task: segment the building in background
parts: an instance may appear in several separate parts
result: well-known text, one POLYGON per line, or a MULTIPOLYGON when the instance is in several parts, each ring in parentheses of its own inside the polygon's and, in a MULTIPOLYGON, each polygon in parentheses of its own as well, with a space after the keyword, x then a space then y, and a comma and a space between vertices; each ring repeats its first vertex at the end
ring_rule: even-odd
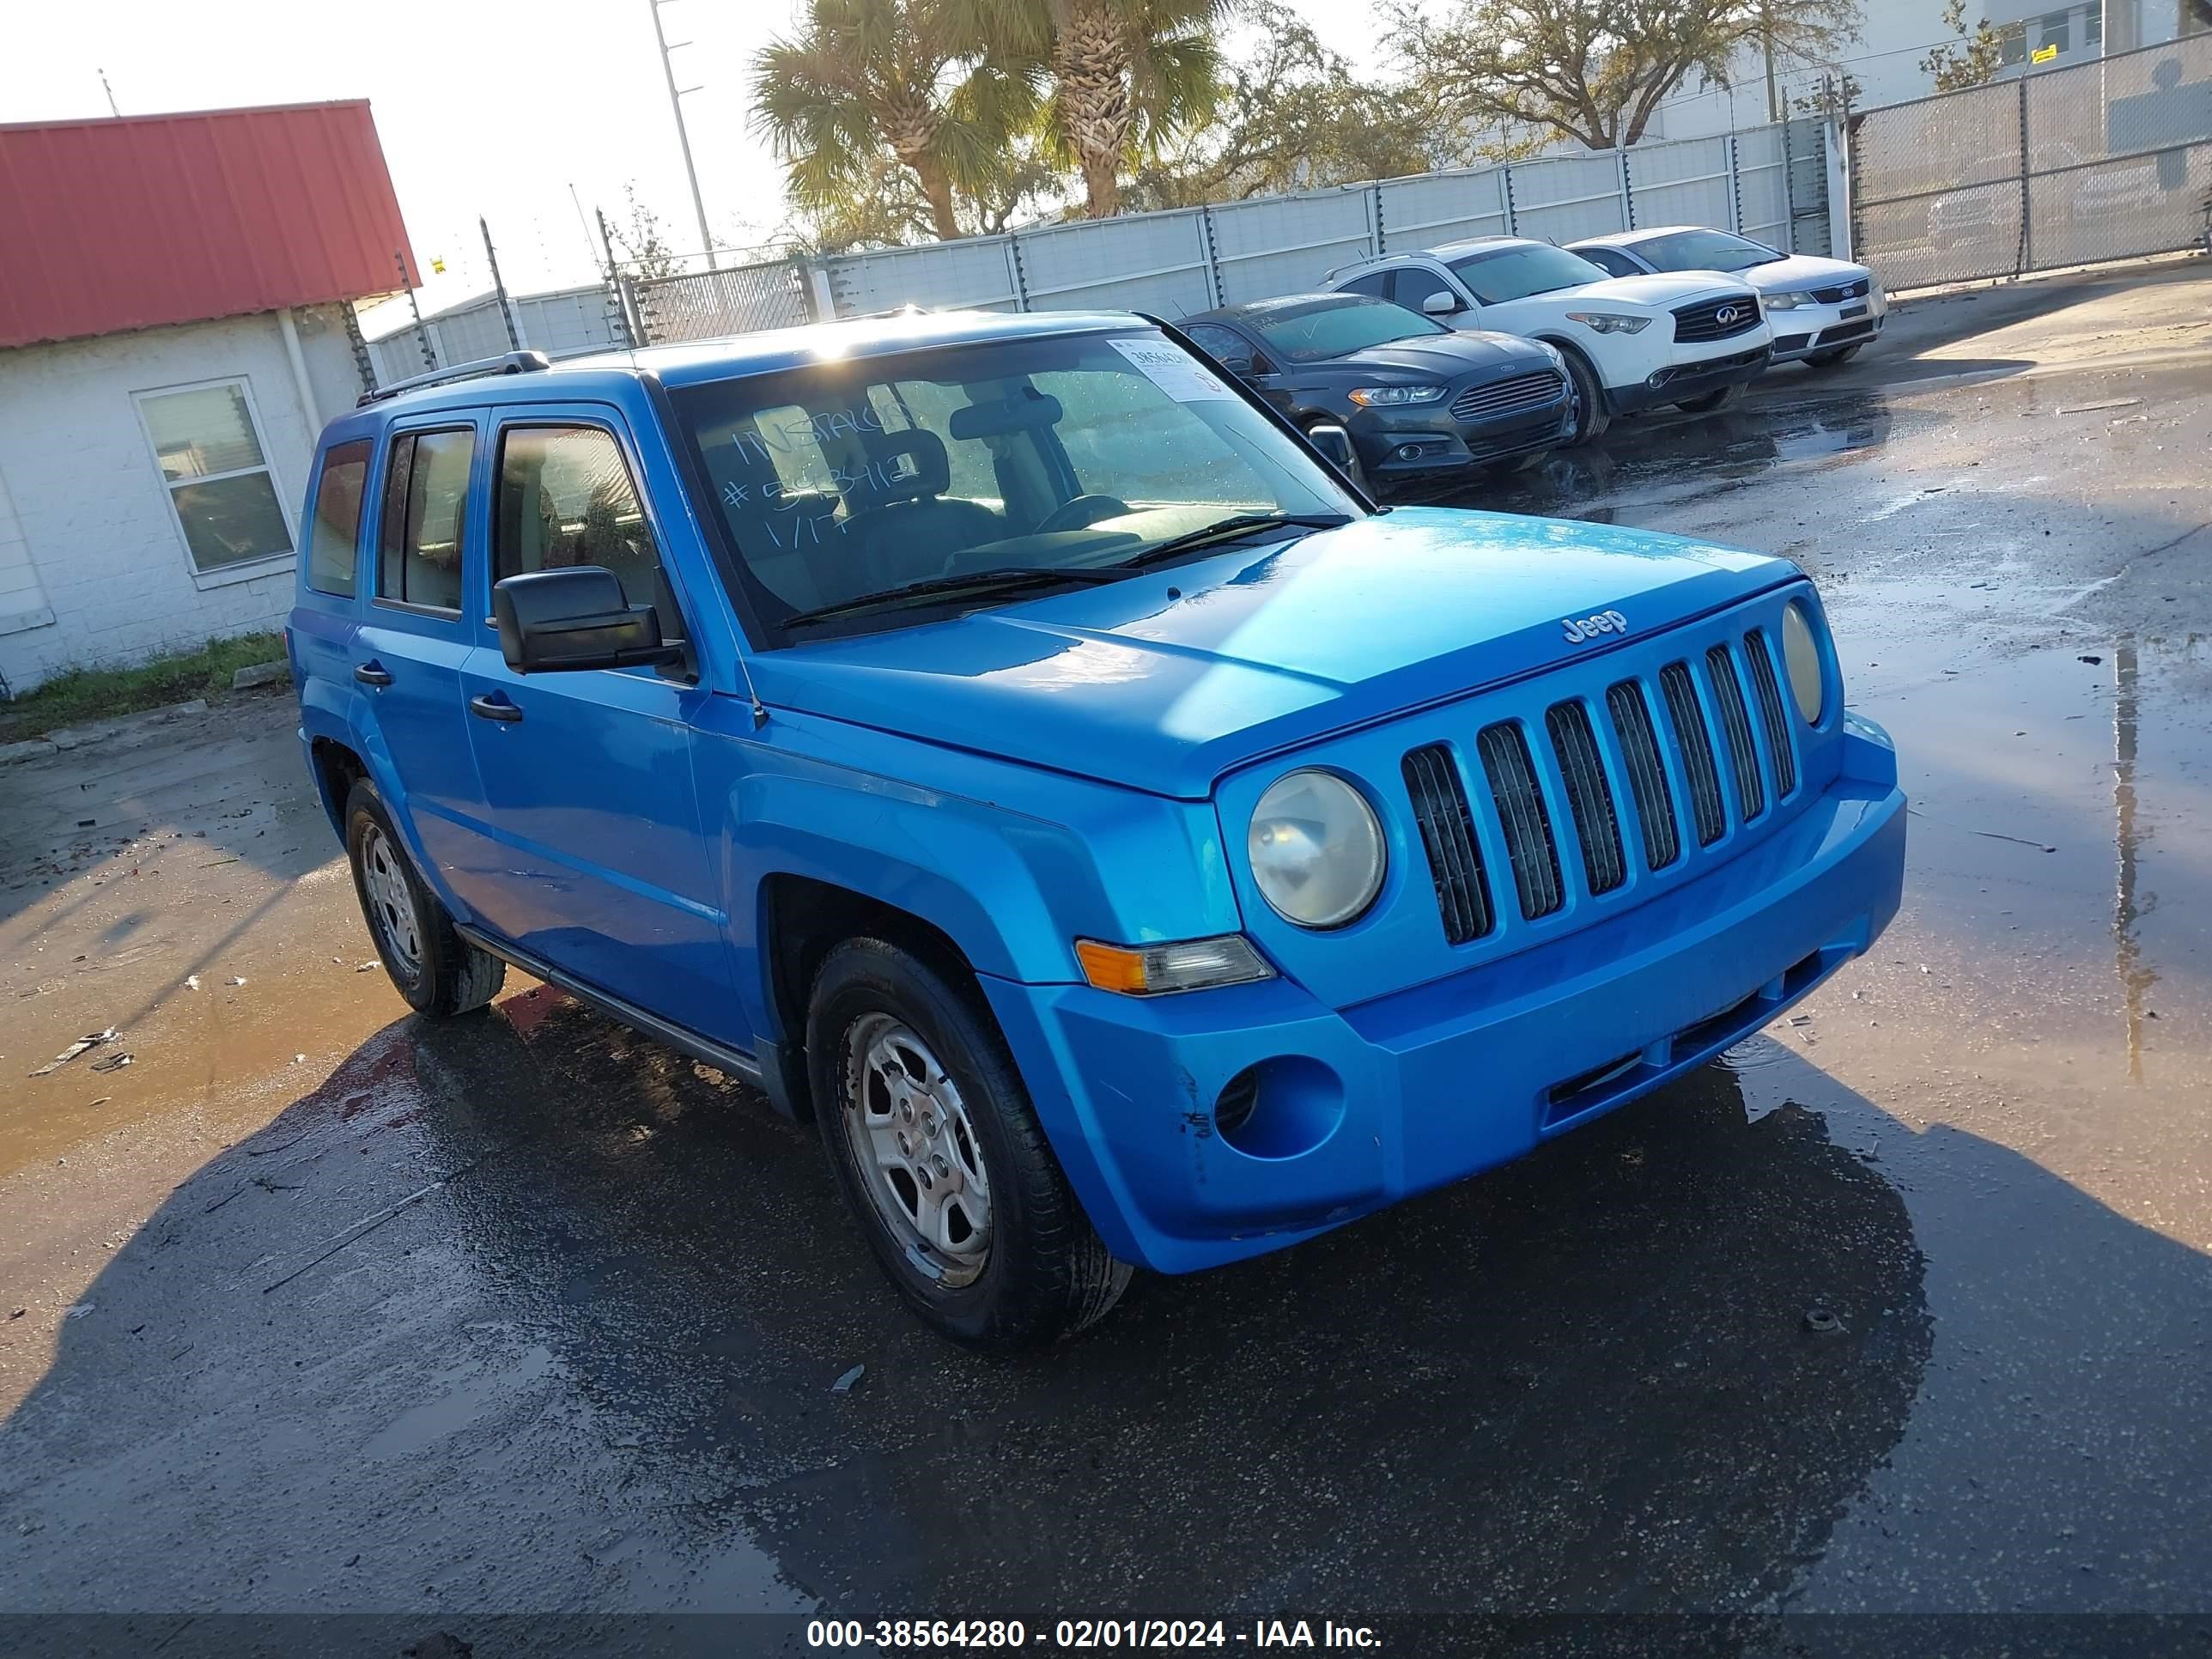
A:
MULTIPOLYGON (((2212 31, 2212 0, 2077 0, 2057 5, 2048 0, 1967 0, 1968 27, 1985 17, 1999 32, 2003 47, 2000 79, 2053 69, 2212 31)), ((1942 0, 1863 0, 1861 38, 1829 65, 1786 59, 1773 65, 1771 100, 1779 112, 1801 112, 1819 100, 1824 82, 1848 74, 1855 106, 1865 108, 1917 100, 1936 92, 1932 76, 1920 66, 1936 46, 1959 40, 1942 27, 1942 0)), ((1647 136, 1654 139, 1700 137, 1765 124, 1770 119, 1770 81, 1763 52, 1747 49, 1733 65, 1728 86, 1692 84, 1659 106, 1647 136)))
POLYGON ((116 665, 280 623, 289 608, 308 469, 322 425, 356 402, 362 381, 347 307, 400 287, 398 261, 414 261, 368 103, 349 102, 0 126, 0 694, 15 696, 72 666, 116 665))

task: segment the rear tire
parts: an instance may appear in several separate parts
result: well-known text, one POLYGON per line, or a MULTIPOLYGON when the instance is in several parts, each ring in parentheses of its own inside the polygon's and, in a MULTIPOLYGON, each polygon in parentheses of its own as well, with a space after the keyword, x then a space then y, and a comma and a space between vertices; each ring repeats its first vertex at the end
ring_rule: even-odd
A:
POLYGON ((1127 1286, 1133 1270, 1108 1254, 1054 1158, 1006 1043, 978 994, 895 945, 862 937, 832 950, 814 983, 807 1023, 807 1058, 822 1134, 838 1183, 878 1261, 910 1310, 945 1336, 970 1348, 998 1353, 1041 1346, 1078 1333, 1106 1316, 1127 1286))
POLYGON ((358 899, 382 964, 399 994, 416 1012, 433 1018, 448 1018, 483 1008, 503 985, 506 963, 462 939, 443 904, 422 882, 374 784, 365 775, 354 781, 345 804, 346 843, 358 899))
POLYGON ((1808 368, 1823 369, 1841 365, 1850 361, 1863 349, 1864 342, 1859 342, 1846 346, 1814 354, 1803 360, 1808 368))
POLYGON ((1570 447, 1586 444, 1602 435, 1609 426, 1612 418, 1605 405, 1602 385, 1593 367, 1577 349, 1563 345, 1558 347, 1565 365, 1575 400, 1575 429, 1566 443, 1570 447))
POLYGON ((1675 404, 1677 410, 1692 414, 1711 414, 1734 408, 1742 401, 1747 388, 1747 382, 1737 382, 1675 404))

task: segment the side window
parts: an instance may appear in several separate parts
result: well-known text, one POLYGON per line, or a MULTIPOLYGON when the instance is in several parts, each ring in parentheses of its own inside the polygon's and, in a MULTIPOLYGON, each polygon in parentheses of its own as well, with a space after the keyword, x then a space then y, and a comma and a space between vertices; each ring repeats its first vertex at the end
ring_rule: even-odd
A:
POLYGON ((370 443, 365 439, 331 446, 325 456, 314 506, 307 581, 310 589, 349 599, 356 594, 358 538, 370 443))
POLYGON ((1607 247, 1590 247, 1576 250, 1582 257, 1601 268, 1613 276, 1627 276, 1639 274, 1638 267, 1625 256, 1617 251, 1607 247))
POLYGON ((1422 311, 1426 299, 1438 292, 1452 293, 1455 299, 1459 298, 1449 282, 1435 271, 1423 267, 1407 266, 1395 268, 1389 272, 1390 288, 1385 297, 1403 307, 1419 312, 1422 311))
MULTIPOLYGON (((507 428, 502 434, 494 531, 494 580, 550 568, 598 565, 617 574, 629 604, 663 604, 657 547, 619 444, 611 434, 598 426, 507 428)), ((672 634, 678 630, 673 618, 663 617, 663 626, 672 634)))
POLYGON ((1340 284, 1343 291, 1353 292, 1380 299, 1390 298, 1389 289, 1390 281, 1395 273, 1389 270, 1370 271, 1340 284))
POLYGON ((474 441, 474 431, 465 428, 404 434, 394 439, 386 482, 380 520, 378 597, 412 605, 459 611, 462 593, 462 538, 474 441))

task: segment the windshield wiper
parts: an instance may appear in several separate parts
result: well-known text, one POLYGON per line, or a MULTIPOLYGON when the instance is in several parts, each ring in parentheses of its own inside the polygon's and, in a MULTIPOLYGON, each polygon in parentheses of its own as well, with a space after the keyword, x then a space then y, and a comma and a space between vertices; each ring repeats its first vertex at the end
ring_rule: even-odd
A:
POLYGON ((1176 536, 1104 568, 1118 573, 1144 568, 1169 557, 1216 542, 1234 539, 1265 530, 1281 528, 1335 529, 1352 521, 1349 514, 1333 514, 1246 513, 1231 515, 1188 532, 1176 536))
POLYGON ((1120 567, 1005 567, 928 580, 866 593, 795 613, 782 619, 783 627, 801 626, 903 600, 925 599, 934 596, 1009 591, 1058 582, 1093 585, 1121 580, 1127 572, 1120 567))

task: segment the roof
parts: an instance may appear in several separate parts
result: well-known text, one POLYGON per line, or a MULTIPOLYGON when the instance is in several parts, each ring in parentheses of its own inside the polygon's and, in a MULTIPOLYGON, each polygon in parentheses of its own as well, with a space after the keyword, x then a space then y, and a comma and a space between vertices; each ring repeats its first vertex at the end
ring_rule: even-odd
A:
POLYGON ((648 374, 673 387, 919 349, 1151 327, 1146 318, 1127 313, 1061 313, 914 312, 757 331, 689 343, 568 357, 526 375, 495 375, 426 386, 370 405, 379 413, 532 399, 550 394, 586 396, 621 379, 648 374))
POLYGON ((0 125, 0 348, 362 298, 401 287, 395 256, 414 259, 367 100, 0 125))
POLYGON ((1176 320, 1178 327, 1217 321, 1259 320, 1275 314, 1293 314, 1319 305, 1342 306, 1348 302, 1387 303, 1366 295, 1326 290, 1277 296, 1218 307, 1176 320))
POLYGON ((1660 235, 1713 228, 1684 224, 1652 227, 1641 226, 1630 229, 1577 239, 1565 246, 1570 249, 1588 246, 1619 246, 1636 243, 1660 235))

